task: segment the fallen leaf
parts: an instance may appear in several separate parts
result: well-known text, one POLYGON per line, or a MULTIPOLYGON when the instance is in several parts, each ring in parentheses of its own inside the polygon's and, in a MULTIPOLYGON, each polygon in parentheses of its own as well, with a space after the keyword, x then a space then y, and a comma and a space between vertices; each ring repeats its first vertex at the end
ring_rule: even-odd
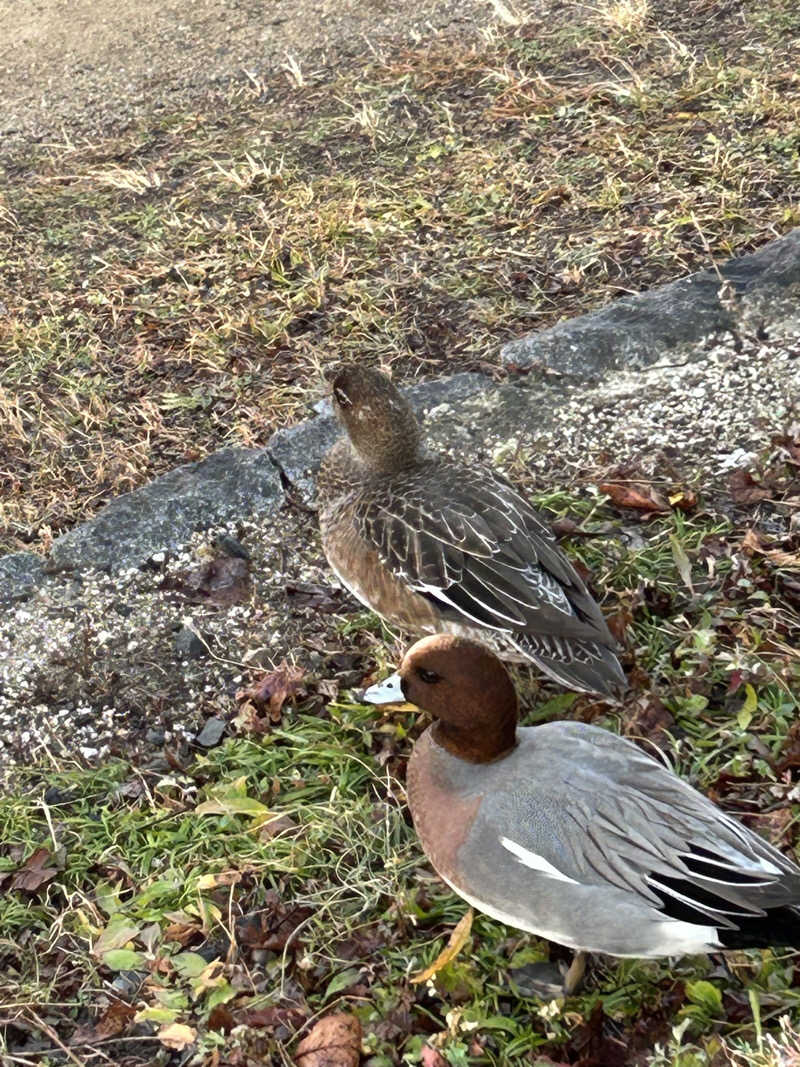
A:
POLYGON ((610 482, 598 484, 598 490, 610 497, 613 503, 618 506, 648 512, 666 512, 670 510, 668 501, 650 486, 643 485, 623 484, 610 482))
POLYGON ((737 723, 741 730, 747 730, 757 709, 758 705, 758 698, 754 688, 751 684, 745 683, 745 699, 742 706, 737 714, 737 723))
POLYGON ((324 614, 331 614, 342 610, 342 590, 338 588, 297 582, 288 582, 285 587, 285 591, 297 606, 311 608, 314 612, 324 614))
POLYGON ((606 623, 612 635, 620 645, 624 645, 626 633, 633 620, 633 612, 627 608, 621 608, 621 609, 607 616, 606 617, 606 623))
POLYGON ((102 958, 103 963, 111 970, 117 971, 141 969, 146 966, 146 961, 144 955, 138 951, 122 948, 108 950, 102 958))
POLYGON ((426 981, 432 977, 443 967, 454 959, 466 943, 470 935, 473 918, 473 911, 471 907, 461 919, 451 933, 447 946, 427 968, 411 977, 411 982, 416 984, 426 981))
POLYGON ((270 721, 276 724, 280 722, 283 707, 287 700, 294 697, 301 690, 304 677, 302 669, 294 665, 290 665, 284 660, 276 670, 268 673, 247 687, 237 690, 236 699, 239 703, 250 702, 257 710, 268 712, 270 721))
POLYGON ((242 916, 235 923, 236 938, 239 944, 252 949, 267 949, 273 951, 282 951, 293 936, 298 927, 310 916, 311 910, 303 907, 285 905, 273 889, 265 893, 265 906, 262 910, 242 916))
POLYGON ((81 1044, 88 1044, 114 1037, 123 1032, 136 1014, 136 1008, 122 1000, 112 1000, 103 1014, 94 1025, 78 1027, 72 1036, 70 1043, 74 1045, 81 1044))
POLYGON ((236 1013, 235 1018, 237 1025, 241 1024, 253 1028, 261 1028, 273 1030, 283 1027, 295 1034, 305 1022, 308 1015, 295 1006, 272 1005, 264 1008, 248 1009, 236 1013))
POLYGON ((683 489, 669 496, 668 501, 671 508, 685 512, 693 511, 697 505, 698 498, 695 492, 687 489, 683 489))
POLYGON ((242 872, 235 870, 229 870, 221 872, 200 876, 197 880, 196 887, 201 890, 206 890, 221 886, 228 886, 237 884, 243 877, 242 872))
POLYGON ((748 555, 759 554, 767 558, 778 567, 789 569, 800 569, 800 553, 791 553, 775 548, 771 548, 755 530, 748 528, 741 542, 743 548, 748 555))
POLYGON ((671 547, 673 559, 675 563, 682 580, 692 594, 694 593, 692 578, 691 563, 683 547, 678 539, 674 534, 670 534, 669 539, 671 547))
POLYGON ((267 822, 259 829, 259 837, 263 840, 267 840, 288 834, 293 834, 300 831, 300 827, 297 822, 287 815, 281 815, 267 822))
POLYGON ((200 924, 193 922, 174 921, 164 931, 164 941, 169 942, 176 942, 182 945, 193 939, 196 934, 200 932, 201 928, 200 924))
POLYGON ((187 1025, 179 1023, 171 1023, 162 1027, 158 1032, 157 1036, 159 1041, 165 1046, 174 1050, 181 1051, 194 1043, 197 1036, 197 1031, 193 1028, 187 1025))
POLYGON ((362 1030, 361 1024, 355 1016, 345 1013, 339 1013, 321 1018, 305 1038, 299 1043, 295 1055, 295 1063, 303 1067, 358 1067, 361 1052, 362 1030))
POLYGON ((122 915, 113 915, 94 943, 92 950, 93 955, 99 958, 110 950, 123 948, 130 941, 137 936, 140 931, 140 926, 122 915))
POLYGON ((674 724, 674 718, 661 699, 653 693, 647 693, 636 699, 631 712, 626 715, 625 728, 624 732, 626 737, 646 739, 655 744, 659 744, 665 735, 674 724))
POLYGON ((40 848, 35 851, 13 875, 10 884, 10 889, 34 893, 43 885, 53 879, 58 873, 58 868, 47 865, 54 859, 48 849, 40 848))
POLYGON ((210 1030, 222 1031, 227 1034, 236 1025, 236 1021, 230 1010, 223 1004, 217 1004, 211 1010, 208 1017, 207 1025, 210 1030))
POLYGON ((167 580, 162 587, 176 590, 194 603, 212 604, 223 608, 249 600, 250 591, 249 584, 250 570, 248 561, 242 558, 222 555, 203 563, 197 567, 179 574, 167 580))
POLYGON ((733 501, 738 504, 746 505, 756 503, 768 498, 771 494, 771 490, 757 481, 749 471, 741 469, 734 472, 729 479, 729 487, 733 501))

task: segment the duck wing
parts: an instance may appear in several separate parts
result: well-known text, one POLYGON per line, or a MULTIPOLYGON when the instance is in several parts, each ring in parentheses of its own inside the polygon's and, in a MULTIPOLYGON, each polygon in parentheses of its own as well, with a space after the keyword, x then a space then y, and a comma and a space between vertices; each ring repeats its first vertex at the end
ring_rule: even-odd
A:
POLYGON ((373 483, 356 501, 355 518, 361 537, 377 550, 383 563, 414 590, 434 603, 444 619, 507 633, 520 650, 542 665, 565 684, 602 691, 625 682, 613 652, 616 645, 601 612, 572 564, 558 547, 551 530, 520 493, 493 473, 434 460, 405 474, 395 475, 384 483, 373 483), (587 678, 575 676, 583 664, 587 678))
POLYGON ((772 846, 627 740, 583 724, 559 723, 520 732, 521 746, 505 761, 503 784, 484 792, 479 815, 459 859, 488 896, 518 910, 517 921, 530 930, 549 908, 567 943, 622 955, 662 955, 713 948, 800 944, 800 869, 772 846), (593 943, 586 925, 598 928, 593 943), (535 746, 535 764, 530 759, 531 746, 535 746))

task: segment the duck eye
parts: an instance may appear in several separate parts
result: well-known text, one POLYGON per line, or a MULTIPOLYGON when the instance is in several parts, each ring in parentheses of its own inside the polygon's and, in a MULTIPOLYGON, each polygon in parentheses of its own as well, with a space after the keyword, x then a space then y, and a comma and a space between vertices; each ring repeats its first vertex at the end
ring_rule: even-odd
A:
POLYGON ((441 677, 438 673, 422 668, 418 668, 417 671, 418 676, 423 683, 428 684, 434 684, 440 681, 441 677))

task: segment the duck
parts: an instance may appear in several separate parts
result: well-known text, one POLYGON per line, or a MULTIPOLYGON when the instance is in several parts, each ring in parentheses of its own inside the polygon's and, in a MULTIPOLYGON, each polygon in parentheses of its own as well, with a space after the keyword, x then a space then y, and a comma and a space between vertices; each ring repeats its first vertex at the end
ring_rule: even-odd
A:
POLYGON ((384 373, 374 368, 344 363, 328 370, 333 409, 346 432, 324 456, 316 483, 322 544, 328 563, 341 583, 367 608, 413 635, 443 632, 484 640, 510 658, 533 663, 550 678, 569 689, 617 701, 626 688, 626 678, 616 654, 618 647, 598 606, 577 571, 558 546, 553 531, 519 491, 495 471, 452 460, 425 449, 421 429, 410 403, 384 373))
POLYGON ((635 958, 678 957, 722 950, 800 945, 800 866, 632 742, 599 727, 576 721, 553 721, 530 727, 518 727, 518 694, 504 665, 490 648, 457 635, 437 634, 420 639, 407 651, 397 673, 365 690, 363 700, 372 704, 410 704, 429 713, 434 720, 416 742, 407 768, 407 800, 421 846, 439 876, 472 907, 507 925, 571 948, 577 953, 564 982, 564 992, 573 993, 581 980, 588 952, 635 958))

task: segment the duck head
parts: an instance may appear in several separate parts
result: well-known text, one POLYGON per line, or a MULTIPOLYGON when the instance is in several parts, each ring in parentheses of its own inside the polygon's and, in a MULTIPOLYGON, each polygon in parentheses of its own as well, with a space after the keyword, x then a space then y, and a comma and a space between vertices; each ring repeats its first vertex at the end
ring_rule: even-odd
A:
POLYGON ((503 756, 515 748, 518 704, 515 688, 503 664, 488 648, 472 640, 445 634, 437 634, 422 639, 408 649, 396 674, 365 691, 364 698, 368 703, 383 704, 410 703, 434 716, 433 738, 456 757, 475 763, 490 762, 503 756))
POLYGON ((410 404, 386 375, 373 368, 344 363, 333 368, 325 375, 332 384, 332 402, 335 413, 345 428, 352 446, 361 461, 376 472, 389 472, 402 469, 418 461, 421 442, 420 428, 410 404))

